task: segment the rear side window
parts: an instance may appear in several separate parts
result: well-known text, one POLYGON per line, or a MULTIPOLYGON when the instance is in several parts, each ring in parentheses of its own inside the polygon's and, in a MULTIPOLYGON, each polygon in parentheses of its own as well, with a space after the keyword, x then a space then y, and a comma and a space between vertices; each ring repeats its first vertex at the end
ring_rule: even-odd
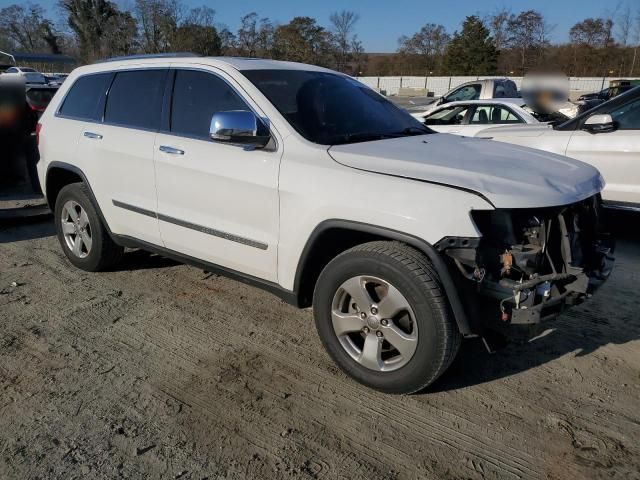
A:
POLYGON ((61 115, 80 119, 95 120, 100 120, 102 112, 98 112, 98 106, 102 104, 102 100, 107 90, 110 81, 112 77, 112 73, 106 73, 102 74, 88 75, 79 78, 70 89, 59 111, 61 115))
POLYGON ((208 138, 211 119, 214 113, 223 111, 240 110, 249 110, 248 106, 234 90, 222 79, 212 74, 200 71, 186 70, 180 70, 176 72, 171 111, 171 132, 182 135, 208 138))
POLYGON ((127 71, 116 73, 115 77, 108 94, 104 121, 108 123, 130 127, 154 130, 159 129, 165 78, 168 70, 151 70, 127 71))

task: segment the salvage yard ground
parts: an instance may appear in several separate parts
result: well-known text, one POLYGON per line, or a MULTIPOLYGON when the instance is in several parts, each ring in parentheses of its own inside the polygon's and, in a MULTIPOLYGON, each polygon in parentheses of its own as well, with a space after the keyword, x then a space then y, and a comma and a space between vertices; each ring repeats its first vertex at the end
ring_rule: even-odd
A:
POLYGON ((590 302, 571 311, 551 325, 555 329, 531 342, 514 344, 490 356, 478 340, 466 341, 452 369, 425 393, 403 397, 384 395, 360 386, 341 373, 323 350, 314 329, 311 312, 295 310, 268 293, 142 252, 131 251, 118 271, 91 275, 71 267, 58 245, 51 218, 0 225, 0 478, 130 478, 241 479, 245 478, 398 479, 640 478, 640 234, 632 232, 639 217, 627 215, 616 218, 621 235, 613 277, 590 302))

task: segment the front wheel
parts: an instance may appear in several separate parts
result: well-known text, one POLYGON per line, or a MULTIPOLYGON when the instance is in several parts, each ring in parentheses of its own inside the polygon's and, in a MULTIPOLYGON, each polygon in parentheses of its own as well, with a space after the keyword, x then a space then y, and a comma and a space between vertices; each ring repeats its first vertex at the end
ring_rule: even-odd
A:
POLYGON ((333 359, 346 373, 367 386, 388 393, 411 393, 421 390, 437 379, 453 361, 462 339, 451 313, 438 276, 427 257, 408 245, 398 242, 376 241, 357 246, 339 255, 326 266, 319 277, 314 294, 314 313, 316 325, 323 344, 333 359))

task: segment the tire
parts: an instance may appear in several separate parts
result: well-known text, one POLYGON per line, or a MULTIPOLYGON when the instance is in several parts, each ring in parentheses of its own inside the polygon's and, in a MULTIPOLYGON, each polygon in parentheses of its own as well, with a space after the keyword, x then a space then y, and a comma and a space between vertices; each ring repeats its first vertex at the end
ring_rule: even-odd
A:
POLYGON ((73 265, 83 270, 92 272, 106 270, 116 265, 122 258, 124 250, 113 241, 101 220, 90 197, 87 186, 83 183, 73 183, 62 188, 57 197, 54 210, 55 222, 58 239, 66 256, 73 265), (78 237, 82 240, 80 246, 76 250, 78 237), (72 221, 73 210, 76 215, 77 221, 72 221))
POLYGON ((450 366, 458 351, 462 338, 451 312, 438 275, 427 257, 417 250, 400 242, 376 241, 357 246, 335 257, 322 271, 316 284, 313 303, 315 322, 321 340, 329 354, 342 370, 362 384, 385 393, 406 394, 417 392, 431 384, 450 366), (361 321, 362 331, 358 331, 358 316, 361 321), (361 309, 357 300, 362 304, 373 302, 361 309))

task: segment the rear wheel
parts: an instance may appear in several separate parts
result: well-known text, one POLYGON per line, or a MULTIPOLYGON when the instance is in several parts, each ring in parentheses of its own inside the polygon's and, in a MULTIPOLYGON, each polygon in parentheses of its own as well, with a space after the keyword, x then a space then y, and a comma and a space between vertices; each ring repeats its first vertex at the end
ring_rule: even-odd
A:
POLYGON ((122 257, 124 249, 112 241, 106 228, 101 221, 91 200, 86 186, 82 183, 74 183, 61 188, 55 203, 55 221, 58 238, 65 254, 71 263, 82 270, 91 271, 98 271, 107 269, 115 265, 122 257))
POLYGON ((389 393, 411 393, 422 389, 437 379, 451 363, 459 348, 461 336, 452 317, 438 276, 428 259, 422 253, 402 243, 378 241, 357 246, 339 255, 326 266, 317 282, 314 298, 314 315, 319 334, 329 354, 346 373, 365 385, 389 393))

